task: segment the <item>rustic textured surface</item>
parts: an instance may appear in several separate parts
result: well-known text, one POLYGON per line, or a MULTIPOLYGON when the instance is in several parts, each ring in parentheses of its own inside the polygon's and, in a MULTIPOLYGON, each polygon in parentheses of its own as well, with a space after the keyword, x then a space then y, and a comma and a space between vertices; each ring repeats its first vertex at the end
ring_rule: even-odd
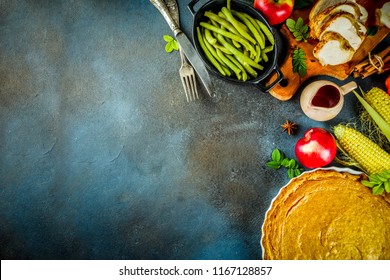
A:
MULTIPOLYGON (((218 90, 216 99, 210 99, 202 92, 203 99, 187 104, 178 73, 180 59, 178 53, 165 53, 163 35, 172 33, 157 10, 147 1, 107 1, 103 0, 57 1, 0 0, 0 254, 3 259, 261 259, 260 237, 265 211, 281 186, 288 181, 285 170, 271 171, 264 166, 274 148, 278 147, 291 157, 295 143, 310 126, 328 127, 355 115, 356 99, 347 95, 343 113, 331 122, 320 123, 308 120, 299 108, 299 94, 287 102, 282 102, 252 87, 228 83, 212 77, 218 90), (280 131, 286 118, 300 125, 297 135, 291 137, 280 131)), ((179 1, 183 31, 190 35, 192 17, 186 6, 189 1, 179 1)), ((378 76, 374 82, 383 87, 383 77, 378 76)))

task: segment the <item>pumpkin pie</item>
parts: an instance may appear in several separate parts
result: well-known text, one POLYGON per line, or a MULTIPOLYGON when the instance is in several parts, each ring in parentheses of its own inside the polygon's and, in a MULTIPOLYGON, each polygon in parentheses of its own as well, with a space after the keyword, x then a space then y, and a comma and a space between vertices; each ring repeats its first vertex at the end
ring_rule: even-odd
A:
POLYGON ((354 174, 332 170, 318 170, 305 173, 294 179, 280 191, 267 212, 263 226, 262 246, 264 259, 285 259, 289 260, 298 259, 304 260, 331 259, 390 259, 390 198, 386 196, 373 195, 370 189, 362 185, 361 181, 364 175, 354 174))

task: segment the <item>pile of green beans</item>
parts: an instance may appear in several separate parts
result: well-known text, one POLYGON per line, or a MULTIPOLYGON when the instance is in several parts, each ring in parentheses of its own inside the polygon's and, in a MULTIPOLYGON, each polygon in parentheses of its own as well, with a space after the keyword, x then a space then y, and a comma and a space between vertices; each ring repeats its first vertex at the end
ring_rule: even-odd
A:
POLYGON ((229 4, 225 6, 217 13, 210 11, 205 11, 204 16, 209 20, 200 22, 196 29, 198 42, 207 59, 218 71, 221 75, 229 77, 233 75, 240 81, 245 81, 258 76, 258 72, 264 69, 264 63, 269 62, 268 53, 274 50, 275 41, 272 33, 266 25, 259 20, 252 17, 246 13, 241 12, 231 9, 229 4))

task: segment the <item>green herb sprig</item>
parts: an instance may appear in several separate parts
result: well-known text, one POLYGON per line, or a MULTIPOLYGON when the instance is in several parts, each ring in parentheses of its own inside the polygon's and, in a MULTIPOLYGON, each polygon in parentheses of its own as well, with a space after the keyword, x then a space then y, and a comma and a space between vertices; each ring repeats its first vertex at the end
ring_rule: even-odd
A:
POLYGON ((361 182, 363 185, 368 187, 372 189, 372 193, 376 195, 380 195, 385 191, 390 194, 390 170, 387 170, 383 172, 378 174, 372 174, 368 176, 368 180, 362 180, 361 182))
POLYGON ((291 179, 295 177, 300 175, 303 169, 301 168, 295 159, 291 159, 287 158, 283 152, 278 149, 274 149, 272 153, 271 158, 272 160, 266 163, 266 166, 275 170, 280 168, 283 167, 287 169, 287 173, 289 178, 291 179))
POLYGON ((298 73, 301 77, 304 77, 307 73, 306 55, 304 51, 300 48, 298 48, 294 50, 292 57, 293 71, 294 73, 298 73))
POLYGON ((305 22, 303 20, 300 16, 296 21, 291 18, 288 18, 286 21, 286 25, 297 41, 302 41, 307 42, 307 40, 309 37, 309 26, 303 23, 305 22))
POLYGON ((175 50, 179 50, 179 45, 177 41, 172 37, 168 35, 164 35, 163 38, 167 43, 165 47, 166 52, 170 53, 171 52, 175 50))

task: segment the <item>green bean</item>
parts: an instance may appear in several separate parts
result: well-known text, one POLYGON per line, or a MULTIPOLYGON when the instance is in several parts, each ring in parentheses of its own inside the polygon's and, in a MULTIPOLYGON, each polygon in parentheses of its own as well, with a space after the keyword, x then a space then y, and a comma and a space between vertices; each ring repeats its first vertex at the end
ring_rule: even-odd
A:
POLYGON ((219 44, 215 43, 217 44, 212 45, 217 49, 218 49, 224 53, 228 55, 229 55, 233 54, 227 49, 219 44))
MULTIPOLYGON (((262 31, 261 29, 259 32, 260 38, 261 36, 263 43, 264 41, 266 45, 266 40, 267 42, 265 35, 262 31)), ((265 46, 264 47, 265 49, 265 46)))
MULTIPOLYGON (((237 23, 240 27, 243 30, 247 32, 249 32, 249 30, 247 26, 241 22, 239 21, 237 21, 237 23)), ((218 15, 219 17, 223 19, 227 20, 227 17, 220 11, 219 10, 218 15)))
POLYGON ((226 72, 223 70, 221 66, 218 62, 212 55, 205 44, 199 27, 197 27, 197 35, 199 43, 207 58, 217 69, 223 76, 226 76, 226 72))
POLYGON ((226 74, 226 76, 229 76, 229 78, 232 74, 230 70, 227 66, 223 65, 221 65, 222 68, 226 74))
POLYGON ((242 52, 246 57, 250 57, 250 53, 246 50, 242 50, 244 51, 242 52))
POLYGON ((232 9, 232 14, 240 19, 243 23, 247 25, 249 29, 255 38, 261 49, 264 49, 265 47, 265 43, 262 39, 259 33, 255 27, 253 25, 249 19, 243 15, 244 14, 233 10, 232 9))
POLYGON ((259 26, 264 33, 267 38, 271 44, 272 45, 274 45, 275 44, 274 37, 272 33, 265 24, 261 22, 262 21, 256 19, 256 21, 259 26))
POLYGON ((259 33, 261 31, 259 26, 256 22, 254 18, 253 18, 249 15, 247 13, 241 12, 241 14, 245 16, 248 20, 250 20, 252 24, 256 29, 259 33))
MULTIPOLYGON (((225 71, 225 68, 223 66, 227 67, 227 66, 224 62, 218 55, 216 50, 213 46, 213 45, 208 42, 207 40, 203 39, 205 45, 209 51, 212 56, 216 59, 224 70, 224 71, 228 77, 229 75, 230 77, 231 73, 228 69, 228 71, 225 71)), ((203 27, 203 33, 205 33, 207 29, 204 29, 203 27)), ((201 32, 202 34, 202 30, 201 28, 201 32)), ((216 37, 215 40, 217 40, 216 37)), ((205 37, 204 35, 203 37, 205 37)))
POLYGON ((236 41, 244 46, 244 48, 245 48, 250 51, 250 52, 255 54, 256 52, 254 48, 248 41, 243 38, 236 35, 230 32, 224 30, 220 28, 215 27, 215 26, 205 22, 200 22, 200 25, 205 28, 210 29, 210 30, 236 41))
POLYGON ((262 51, 261 56, 264 62, 268 62, 268 57, 266 53, 264 51, 263 53, 262 51))
POLYGON ((208 29, 204 29, 204 36, 207 42, 211 44, 211 45, 215 45, 213 44, 217 43, 217 39, 216 38, 212 36, 211 31, 208 29))
POLYGON ((211 20, 213 21, 213 23, 220 25, 216 27, 222 26, 224 27, 231 32, 237 35, 241 35, 240 34, 234 26, 229 22, 225 19, 221 17, 210 11, 207 11, 203 14, 211 20))
POLYGON ((257 76, 257 72, 246 62, 241 58, 243 57, 236 57, 238 61, 242 64, 245 69, 252 77, 256 78, 257 76))
POLYGON ((235 28, 239 31, 242 36, 253 44, 256 44, 256 40, 244 30, 243 30, 237 22, 238 22, 234 17, 231 12, 230 10, 229 10, 225 7, 224 6, 221 10, 222 12, 226 17, 228 21, 232 23, 235 28))
POLYGON ((241 77, 241 70, 228 59, 218 48, 217 51, 216 49, 217 54, 220 58, 227 66, 228 67, 235 73, 236 76, 240 81, 241 77))
POLYGON ((214 26, 220 28, 220 24, 218 24, 215 20, 211 19, 209 19, 209 22, 214 26))
POLYGON ((232 55, 226 55, 227 58, 233 62, 231 63, 233 63, 241 70, 242 76, 242 81, 244 81, 248 80, 248 75, 245 69, 239 61, 232 55))
POLYGON ((245 13, 241 13, 250 21, 251 21, 252 24, 256 29, 260 36, 262 41, 266 43, 266 39, 264 34, 260 28, 261 27, 257 24, 256 20, 249 15, 245 13))
POLYGON ((215 68, 224 76, 233 76, 240 80, 245 81, 253 77, 257 77, 264 66, 260 64, 262 61, 269 62, 269 53, 275 49, 275 39, 271 29, 265 23, 246 13, 237 11, 230 8, 230 0, 227 0, 227 4, 221 8, 219 12, 207 11, 204 14, 206 21, 200 22, 196 32, 197 32, 199 43, 206 57, 215 68))
POLYGON ((262 52, 259 45, 254 46, 256 47, 256 49, 257 53, 255 59, 253 60, 257 63, 261 61, 262 57, 261 58, 262 52))
POLYGON ((241 47, 241 46, 237 41, 233 40, 232 41, 233 45, 237 48, 240 49, 241 47))
POLYGON ((229 50, 244 67, 248 73, 254 77, 256 77, 257 73, 252 67, 256 68, 262 71, 264 67, 258 64, 249 58, 239 51, 233 46, 227 42, 226 41, 221 34, 218 34, 217 38, 220 43, 229 50))
POLYGON ((262 50, 265 54, 266 53, 273 51, 274 47, 274 45, 271 45, 266 47, 262 50))
MULTIPOLYGON (((228 42, 234 46, 238 49, 242 49, 242 46, 236 41, 226 37, 225 38, 227 41, 228 42)), ((250 51, 248 51, 244 48, 248 53, 250 51)))
MULTIPOLYGON (((230 42, 238 49, 242 48, 241 47, 241 45, 235 40, 228 38, 226 39, 229 39, 229 43, 230 42)), ((225 27, 223 26, 219 27, 223 30, 227 31, 225 27)))

